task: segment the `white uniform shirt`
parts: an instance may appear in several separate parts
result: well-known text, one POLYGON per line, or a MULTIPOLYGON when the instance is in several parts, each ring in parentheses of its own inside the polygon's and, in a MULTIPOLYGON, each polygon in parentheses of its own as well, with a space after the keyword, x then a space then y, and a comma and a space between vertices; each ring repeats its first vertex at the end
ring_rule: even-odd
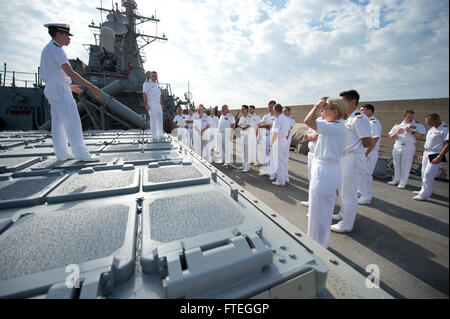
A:
POLYGON ((72 81, 70 77, 65 73, 61 67, 64 64, 70 64, 64 51, 60 45, 55 41, 51 40, 44 48, 41 54, 40 67, 40 76, 43 81, 47 83, 50 82, 58 82, 64 84, 70 85, 72 81))
POLYGON ((343 120, 339 120, 335 122, 329 122, 321 120, 316 120, 317 126, 317 132, 319 135, 315 149, 314 158, 327 162, 338 164, 342 157, 344 153, 347 144, 346 137, 348 133, 343 120))
MULTIPOLYGON (((314 153, 317 142, 317 140, 313 141, 309 141, 308 144, 308 148, 310 152, 314 153)), ((306 131, 306 133, 311 134, 317 134, 317 133, 314 129, 310 128, 306 131)), ((323 121, 321 117, 319 117, 315 120, 318 121, 323 121)))
POLYGON ((235 124, 235 118, 229 113, 225 114, 227 115, 221 115, 218 125, 221 133, 224 133, 226 128, 231 128, 231 124, 235 124))
POLYGON ((148 100, 148 104, 151 105, 160 105, 160 101, 161 91, 159 87, 159 85, 157 81, 156 82, 150 81, 146 81, 143 85, 143 92, 146 93, 148 100))
POLYGON ((347 134, 345 152, 350 153, 364 153, 365 151, 364 147, 361 140, 363 138, 372 137, 370 124, 369 119, 365 114, 361 113, 356 109, 348 118, 345 123, 345 126, 347 130, 347 134))
POLYGON ((177 126, 181 128, 185 128, 186 125, 185 120, 183 115, 179 116, 181 115, 178 115, 178 114, 174 117, 173 122, 175 122, 177 126))
POLYGON ((280 114, 276 119, 273 124, 273 131, 278 134, 279 138, 284 138, 285 140, 288 135, 289 135, 289 131, 291 127, 291 122, 290 118, 289 118, 283 114, 280 114))
MULTIPOLYGON (((245 116, 247 117, 242 116, 239 121, 238 126, 245 126, 243 127, 250 125, 250 127, 252 127, 253 121, 250 115, 245 116)), ((247 134, 249 131, 250 133, 249 129, 248 129, 241 131, 245 134, 247 134)))
POLYGON ((254 128, 255 132, 258 130, 258 125, 261 121, 261 117, 258 114, 254 113, 253 117, 251 114, 250 116, 252 120, 252 125, 251 123, 253 130, 254 128))
POLYGON ((373 116, 368 120, 370 121, 372 136, 372 138, 378 138, 377 142, 375 146, 371 152, 378 152, 380 145, 381 141, 382 129, 381 123, 373 116))
POLYGON ((440 152, 444 146, 444 142, 449 140, 449 129, 447 128, 445 124, 441 124, 438 128, 432 127, 428 130, 426 137, 426 140, 424 146, 424 150, 430 153, 440 153, 440 152))
POLYGON ((217 116, 211 117, 210 115, 209 120, 211 128, 218 128, 218 126, 219 118, 217 116))
MULTIPOLYGON (((185 120, 192 120, 194 121, 199 119, 198 113, 195 112, 193 115, 190 115, 190 114, 186 116, 185 120)), ((188 125, 188 129, 191 130, 193 129, 193 123, 189 123, 188 125)))
MULTIPOLYGON (((269 124, 273 124, 273 123, 276 119, 276 115, 274 114, 275 115, 266 114, 262 119, 260 122, 261 123, 269 124)), ((270 134, 270 130, 268 128, 266 131, 266 135, 268 135, 270 134)))
MULTIPOLYGON (((203 115, 200 119, 200 116, 199 118, 201 125, 200 129, 202 130, 206 128, 209 124, 210 125, 209 117, 205 114, 207 113, 203 113, 203 115)), ((197 114, 198 116, 198 113, 197 114)))
MULTIPOLYGON (((402 123, 396 125, 390 130, 389 135, 394 134, 399 128, 403 128, 404 130, 409 127, 410 128, 418 133, 422 134, 426 134, 426 130, 424 126, 420 123, 417 122, 413 120, 411 123, 405 123, 403 120, 402 123)), ((396 136, 395 139, 396 142, 406 143, 410 143, 414 144, 416 142, 416 138, 414 135, 404 131, 396 136)))

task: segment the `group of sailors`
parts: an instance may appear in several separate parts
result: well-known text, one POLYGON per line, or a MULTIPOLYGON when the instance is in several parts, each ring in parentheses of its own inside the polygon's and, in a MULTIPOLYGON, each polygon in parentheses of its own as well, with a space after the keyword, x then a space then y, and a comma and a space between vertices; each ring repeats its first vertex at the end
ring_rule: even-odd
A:
MULTIPOLYGON (((377 163, 382 133, 382 125, 374 115, 375 107, 369 103, 358 108, 359 95, 356 90, 341 92, 339 98, 321 98, 314 106, 303 121, 310 128, 304 135, 308 140, 308 157, 309 199, 300 203, 308 208, 308 235, 325 247, 329 245, 330 231, 341 233, 352 232, 357 214, 358 205, 370 204, 372 199, 373 172, 377 163), (340 208, 339 213, 333 215, 337 197, 340 208), (334 219, 337 223, 332 225, 334 219)), ((234 134, 239 141, 236 145, 242 145, 242 172, 249 172, 251 162, 260 167, 259 175, 268 175, 274 185, 283 186, 289 183, 288 165, 289 149, 294 131, 295 121, 290 115, 290 108, 282 106, 271 100, 268 105, 268 113, 261 118, 255 111, 255 107, 244 105, 240 108, 242 115, 236 124, 235 117, 230 114, 227 104, 222 106, 222 115, 218 118, 213 109, 210 116, 206 116, 203 105, 199 105, 196 113, 194 109, 189 109, 189 115, 183 115, 181 107, 172 123, 178 128, 188 128, 189 146, 210 162, 214 161, 210 154, 217 154, 215 162, 226 166, 230 165, 233 158, 231 150, 234 134), (195 142, 195 121, 199 123, 197 131, 201 141, 195 142), (205 131, 215 132, 204 139, 205 131)), ((387 184, 395 185, 402 189, 406 188, 409 175, 414 159, 416 140, 426 136, 423 155, 418 158, 422 161, 422 187, 412 199, 425 200, 432 195, 432 184, 448 152, 449 130, 436 113, 429 114, 424 121, 431 127, 427 133, 424 125, 414 121, 414 110, 406 110, 402 122, 394 126, 389 132, 389 137, 395 141, 392 152, 394 168, 394 179, 387 184)))
POLYGON ((173 120, 173 125, 179 130, 175 133, 182 141, 183 133, 187 145, 209 162, 214 162, 228 167, 233 160, 233 137, 237 135, 237 160, 242 162, 241 170, 245 173, 249 172, 251 163, 261 167, 258 175, 267 175, 274 185, 285 186, 289 181, 288 170, 289 148, 294 130, 295 121, 290 115, 291 108, 282 106, 271 100, 268 104, 268 113, 262 119, 255 111, 255 105, 242 105, 241 110, 242 115, 237 123, 235 117, 230 113, 227 105, 222 106, 220 119, 212 108, 210 116, 206 115, 203 104, 198 105, 197 110, 189 108, 189 114, 183 114, 181 108, 177 108, 177 114, 173 120))
MULTIPOLYGON (((358 109, 359 95, 356 90, 340 92, 340 98, 323 98, 319 100, 303 121, 310 128, 304 136, 310 141, 308 158, 309 200, 300 204, 308 207, 308 235, 325 247, 329 246, 330 231, 341 233, 352 231, 356 217, 358 204, 370 204, 372 197, 372 175, 378 159, 382 127, 379 121, 374 116, 375 109, 373 105, 367 104, 358 109), (333 214, 338 195, 341 209, 338 214, 333 214), (332 226, 332 220, 339 221, 332 226)), ((449 130, 436 113, 427 115, 426 122, 431 127, 427 133, 423 125, 414 121, 414 110, 406 110, 402 122, 394 126, 389 133, 389 137, 395 141, 392 153, 394 166, 394 179, 388 183, 402 189, 406 188, 416 149, 415 144, 417 139, 421 139, 426 135, 423 155, 418 158, 422 161, 422 186, 413 200, 425 200, 432 195, 432 185, 442 163, 446 158, 448 151, 449 130)))

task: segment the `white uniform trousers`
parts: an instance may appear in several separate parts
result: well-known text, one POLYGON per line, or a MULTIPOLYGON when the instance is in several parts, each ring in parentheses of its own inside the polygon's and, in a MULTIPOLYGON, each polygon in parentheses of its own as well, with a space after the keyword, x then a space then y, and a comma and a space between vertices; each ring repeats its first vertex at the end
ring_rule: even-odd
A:
POLYGON ((430 153, 424 150, 422 161, 422 186, 419 195, 420 197, 425 198, 431 197, 432 193, 432 185, 437 174, 438 173, 442 163, 434 164, 430 162, 428 156, 432 154, 437 154, 435 153, 430 153))
POLYGON ((219 147, 220 144, 220 150, 219 148, 220 153, 218 157, 219 159, 219 163, 221 163, 230 164, 233 159, 233 153, 232 134, 232 130, 230 129, 224 129, 226 130, 222 132, 218 131, 216 138, 217 138, 217 143, 219 147))
MULTIPOLYGON (((344 228, 352 229, 356 218, 358 203, 357 204, 358 196, 357 192, 358 176, 367 171, 367 161, 365 155, 362 153, 345 153, 340 162, 341 174, 342 178, 339 190, 339 195, 341 206, 341 215, 343 219, 341 223, 344 228)), ((312 174, 314 179, 314 171, 312 174)))
POLYGON ((212 162, 211 151, 213 140, 211 140, 212 136, 211 131, 211 129, 206 129, 208 130, 205 130, 201 138, 202 138, 201 143, 201 155, 206 161, 211 162, 212 162))
POLYGON ((55 154, 57 158, 62 158, 69 155, 68 144, 69 142, 75 158, 89 152, 88 151, 83 140, 82 128, 78 110, 69 85, 53 82, 47 82, 44 92, 46 98, 51 106, 51 114, 52 136, 55 154))
POLYGON ((328 248, 330 235, 330 227, 332 223, 332 216, 336 201, 336 193, 341 181, 341 172, 338 163, 333 163, 325 162, 314 158, 312 165, 309 192, 309 204, 308 211, 309 215, 308 224, 308 235, 323 246, 328 248))
POLYGON ((270 175, 271 173, 271 169, 270 162, 271 156, 269 151, 271 135, 273 134, 266 134, 263 129, 262 131, 261 140, 259 145, 260 149, 260 153, 259 161, 261 165, 260 172, 261 174, 265 174, 270 175))
POLYGON ((278 141, 278 156, 276 176, 276 181, 281 184, 283 185, 287 182, 289 182, 288 164, 289 156, 289 147, 288 140, 284 137, 279 136, 278 141))
POLYGON ((403 185, 407 184, 410 172, 413 162, 416 149, 415 144, 411 143, 403 143, 395 142, 392 153, 393 157, 394 169, 394 182, 403 185))
POLYGON ((368 154, 367 160, 367 171, 363 172, 359 175, 358 188, 359 193, 361 194, 361 199, 369 201, 372 199, 372 194, 373 186, 372 188, 373 179, 372 175, 376 165, 378 158, 378 152, 373 151, 368 154))
POLYGON ((150 104, 149 107, 150 107, 150 111, 148 111, 150 119, 150 128, 152 136, 153 139, 157 139, 163 136, 163 115, 162 111, 161 106, 160 104, 150 104))
POLYGON ((247 171, 248 170, 250 169, 250 157, 249 150, 250 150, 249 143, 250 136, 246 131, 245 133, 241 131, 240 144, 240 152, 242 164, 243 170, 247 171))
MULTIPOLYGON (((314 152, 309 151, 308 154, 308 180, 310 184, 311 182, 311 176, 312 164, 314 157, 314 152)), ((308 200, 309 202, 309 199, 308 200)))

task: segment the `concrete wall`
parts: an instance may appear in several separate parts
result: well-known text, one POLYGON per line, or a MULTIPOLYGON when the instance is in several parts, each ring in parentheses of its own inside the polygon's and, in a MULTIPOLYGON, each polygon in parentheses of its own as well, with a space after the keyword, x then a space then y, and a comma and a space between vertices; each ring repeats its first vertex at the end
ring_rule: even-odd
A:
MULTIPOLYGON (((430 113, 438 113, 442 121, 449 124, 449 98, 437 98, 433 99, 396 100, 380 101, 360 101, 359 106, 369 103, 375 106, 375 117, 382 123, 382 139, 380 149, 380 156, 391 158, 393 141, 388 138, 388 133, 394 125, 400 123, 403 118, 403 114, 406 109, 413 109, 415 112, 415 120, 425 125, 427 131, 429 128, 425 123, 425 116, 430 113)), ((292 111, 291 114, 295 119, 297 123, 302 123, 307 114, 313 106, 311 103, 310 105, 289 105, 292 111)), ((416 155, 420 155, 423 150, 424 140, 416 143, 417 150, 416 155)), ((267 107, 257 108, 257 113, 262 116, 267 113, 267 107)), ((448 163, 444 163, 443 166, 446 170, 448 175, 449 170, 448 163)), ((416 168, 419 163, 416 156, 413 168, 416 168)), ((235 115, 240 110, 231 110, 231 114, 235 115)))

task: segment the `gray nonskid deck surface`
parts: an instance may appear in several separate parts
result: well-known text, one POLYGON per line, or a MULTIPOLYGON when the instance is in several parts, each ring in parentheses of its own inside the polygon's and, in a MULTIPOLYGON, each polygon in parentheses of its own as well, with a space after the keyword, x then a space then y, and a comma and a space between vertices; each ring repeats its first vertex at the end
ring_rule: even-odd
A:
POLYGON ((189 179, 202 177, 203 176, 198 169, 194 166, 172 166, 154 168, 148 168, 148 181, 152 183, 161 183, 171 181, 179 181, 189 179))
MULTIPOLYGON (((180 151, 181 146, 169 137, 163 142, 151 144, 172 148, 168 150, 146 149, 113 153, 99 152, 100 163, 78 163, 74 160, 56 163, 54 156, 38 158, 42 161, 12 174, 2 174, 0 189, 5 198, 19 198, 12 207, 8 201, 0 207, 0 297, 27 297, 46 296, 51 285, 51 297, 58 286, 64 287, 65 267, 72 264, 81 266, 82 276, 85 280, 80 292, 80 297, 153 298, 213 296, 223 298, 243 298, 265 292, 293 278, 297 280, 307 272, 312 272, 315 279, 301 295, 306 299, 315 295, 317 289, 325 284, 328 264, 312 253, 298 237, 273 221, 269 215, 260 206, 242 194, 243 190, 220 174, 214 174, 214 168, 186 149, 180 151), (27 201, 30 207, 17 209, 19 201, 30 193, 35 197, 27 201), (222 269, 227 264, 244 265, 242 278, 239 271, 222 269), (218 287, 207 284, 220 277, 222 284, 218 287), (194 282, 203 283, 195 289, 185 288, 194 282), (201 278, 218 275, 215 279, 201 278), (221 268, 220 274, 213 273, 221 268)), ((138 130, 103 136, 101 132, 89 133, 91 137, 131 140, 139 137, 149 138, 149 134, 138 130)), ((49 149, 45 147, 21 149, 14 159, 37 158, 35 151, 49 149)), ((263 194, 259 201, 271 200, 263 194)), ((139 145, 117 143, 126 147, 139 145)), ((106 148, 112 145, 92 145, 106 148)), ((51 143, 47 138, 44 144, 51 143)))
POLYGON ((202 192, 202 193, 159 199, 150 204, 151 234, 151 238, 160 242, 170 242, 179 239, 186 238, 238 225, 242 223, 244 219, 242 214, 230 203, 230 199, 220 193, 214 192, 202 192))
POLYGON ((129 207, 122 205, 90 209, 78 209, 48 214, 32 216, 12 227, 0 236, 0 280, 8 279, 78 263, 109 256, 123 245, 129 207))
POLYGON ((26 198, 31 196, 37 194, 56 181, 62 177, 60 176, 55 176, 51 177, 33 177, 14 179, 11 181, 8 180, 4 181, 0 181, 0 200, 9 200, 13 199, 26 198))
POLYGON ((115 189, 128 186, 132 184, 135 176, 135 170, 124 171, 120 170, 112 170, 110 171, 96 171, 90 174, 80 174, 76 173, 71 176, 50 194, 50 196, 72 194, 77 194, 85 192, 90 192, 100 190, 105 190, 115 189))

